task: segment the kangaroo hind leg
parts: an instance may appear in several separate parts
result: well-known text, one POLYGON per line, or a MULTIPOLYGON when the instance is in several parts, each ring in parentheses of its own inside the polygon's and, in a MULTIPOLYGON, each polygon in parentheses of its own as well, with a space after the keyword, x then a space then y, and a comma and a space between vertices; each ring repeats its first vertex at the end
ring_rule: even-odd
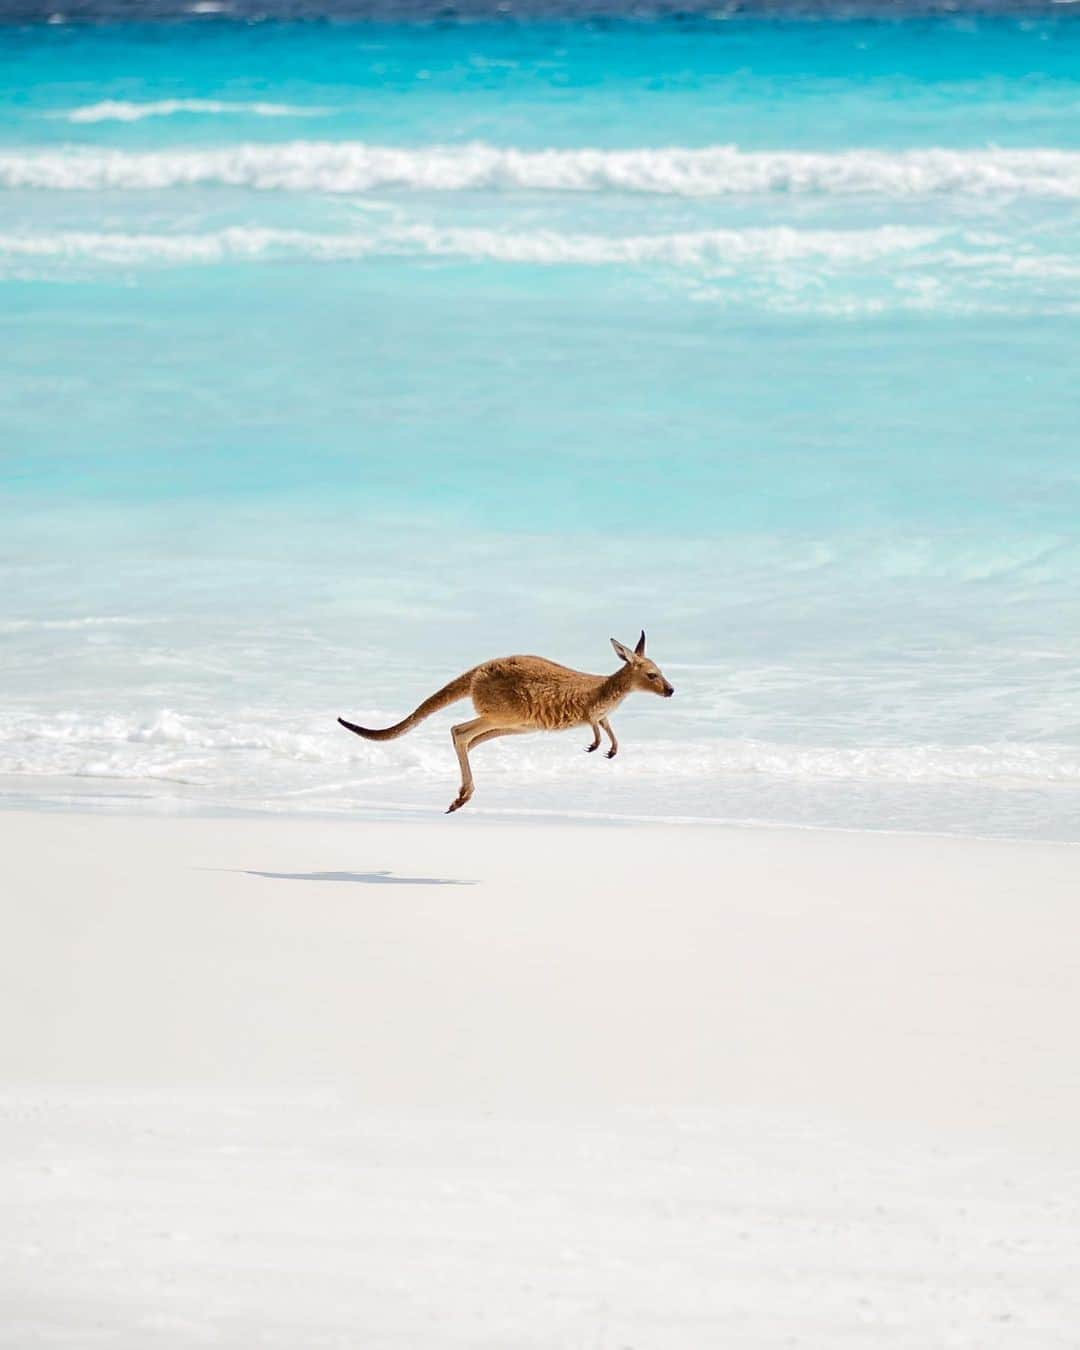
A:
POLYGON ((526 734, 530 728, 508 728, 498 727, 475 735, 468 743, 468 751, 474 749, 482 743, 503 736, 526 734))
POLYGON ((468 749, 475 740, 496 729, 487 717, 481 716, 470 721, 456 725, 451 728, 451 736, 461 771, 461 782, 458 794, 447 810, 447 814, 457 811, 469 801, 474 792, 474 782, 468 755, 468 749))

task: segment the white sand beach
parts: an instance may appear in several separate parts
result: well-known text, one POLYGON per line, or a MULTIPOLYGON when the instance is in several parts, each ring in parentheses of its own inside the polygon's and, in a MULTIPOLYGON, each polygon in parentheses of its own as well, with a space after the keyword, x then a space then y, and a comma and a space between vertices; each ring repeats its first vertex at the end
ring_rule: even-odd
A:
POLYGON ((10 812, 2 816, 4 941, 0 955, 0 1344, 131 1347, 677 1347, 1046 1347, 1074 1345, 1080 1310, 1074 1284, 1080 1169, 1078 848, 899 835, 659 827, 496 825, 465 816, 424 825, 10 812))

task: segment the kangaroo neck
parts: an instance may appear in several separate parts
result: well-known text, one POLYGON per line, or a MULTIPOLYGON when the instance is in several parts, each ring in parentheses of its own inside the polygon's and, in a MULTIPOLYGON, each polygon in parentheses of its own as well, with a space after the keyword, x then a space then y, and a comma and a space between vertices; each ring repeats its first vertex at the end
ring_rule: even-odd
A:
POLYGON ((629 666, 624 664, 615 672, 603 680, 599 688, 597 702, 605 708, 609 709, 615 706, 625 698, 631 690, 631 672, 629 666))

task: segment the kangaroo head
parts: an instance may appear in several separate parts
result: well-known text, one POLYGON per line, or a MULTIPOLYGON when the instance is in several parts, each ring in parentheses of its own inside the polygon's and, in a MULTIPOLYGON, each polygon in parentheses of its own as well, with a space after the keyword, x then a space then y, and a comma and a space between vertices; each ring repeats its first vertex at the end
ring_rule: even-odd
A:
POLYGON ((646 634, 642 631, 639 639, 633 651, 612 637, 611 641, 617 655, 627 664, 631 679, 631 687, 670 698, 674 692, 673 686, 666 679, 656 664, 645 655, 646 634))

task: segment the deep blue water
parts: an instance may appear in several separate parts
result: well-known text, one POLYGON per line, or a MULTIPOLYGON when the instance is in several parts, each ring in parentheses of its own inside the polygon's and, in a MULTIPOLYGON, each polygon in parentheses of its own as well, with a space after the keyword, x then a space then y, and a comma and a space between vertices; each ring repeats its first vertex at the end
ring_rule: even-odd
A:
POLYGON ((593 670, 613 665, 606 638, 649 628, 651 650, 680 689, 670 705, 639 700, 619 713, 623 757, 597 767, 569 736, 484 749, 475 809, 741 819, 1080 838, 1078 311, 1080 307, 1080 25, 1066 17, 817 21, 736 17, 710 23, 244 24, 224 21, 0 26, 0 293, 3 547, 0 551, 0 766, 10 801, 117 795, 282 809, 423 809, 449 801, 455 778, 444 721, 389 747, 348 742, 332 717, 395 718, 449 676, 487 656, 530 649, 593 670))

